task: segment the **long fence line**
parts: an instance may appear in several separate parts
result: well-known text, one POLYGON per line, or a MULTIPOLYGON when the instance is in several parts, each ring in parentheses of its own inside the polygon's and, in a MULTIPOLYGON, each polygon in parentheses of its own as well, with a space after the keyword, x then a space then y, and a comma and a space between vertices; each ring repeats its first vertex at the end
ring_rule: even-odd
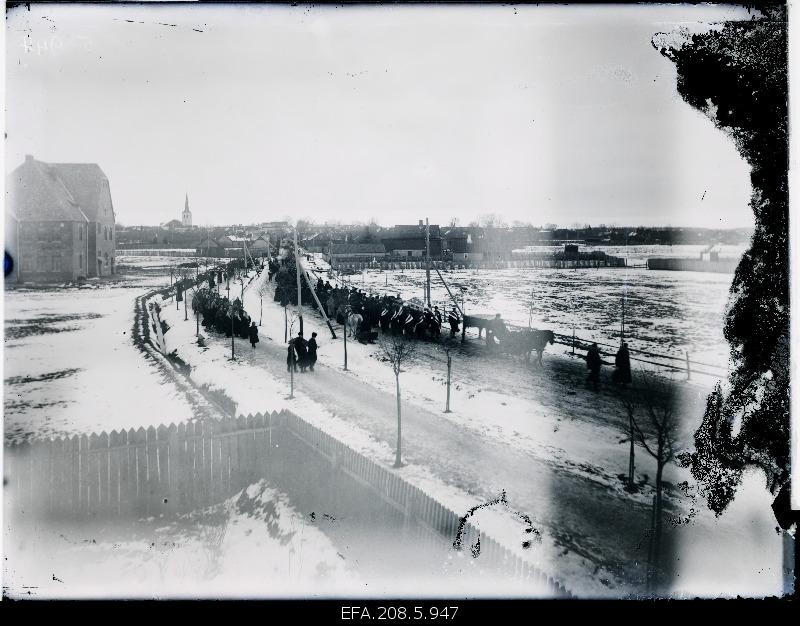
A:
MULTIPOLYGON (((633 356, 629 356, 631 360, 637 361, 648 364, 671 369, 673 371, 682 371, 690 375, 694 373, 714 377, 723 376, 727 376, 727 372, 723 373, 723 369, 719 366, 695 361, 688 358, 688 351, 686 358, 665 355, 629 348, 629 352, 640 354, 654 358, 677 361, 681 363, 686 363, 686 367, 681 366, 668 363, 661 363, 648 360, 633 356), (690 365, 698 365, 714 369, 718 369, 720 373, 712 373, 690 368, 690 365)), ((589 340, 574 336, 555 333, 556 343, 577 349, 586 350, 593 343, 616 350, 618 346, 597 341, 589 340)), ((601 354, 613 356, 617 352, 607 352, 601 351, 601 354)))
MULTIPOLYGON (((52 520, 149 516, 162 513, 179 513, 219 503, 247 486, 278 471, 291 471, 290 463, 302 463, 302 459, 279 456, 286 436, 293 436, 330 463, 331 471, 347 476, 402 515, 421 524, 448 541, 455 541, 461 522, 461 516, 393 471, 357 452, 339 440, 288 411, 277 412, 127 430, 6 445, 6 503, 15 513, 52 520)), ((572 594, 560 583, 467 521, 462 530, 461 541, 466 547, 480 539, 482 565, 500 568, 516 577, 546 587, 554 596, 571 598, 572 594)))

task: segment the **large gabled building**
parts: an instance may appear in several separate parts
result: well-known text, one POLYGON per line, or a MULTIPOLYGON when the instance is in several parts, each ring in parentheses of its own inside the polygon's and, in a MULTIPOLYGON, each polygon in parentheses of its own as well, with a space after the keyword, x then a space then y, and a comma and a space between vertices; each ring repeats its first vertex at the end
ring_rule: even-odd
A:
MULTIPOLYGON (((381 232, 379 236, 388 256, 419 260, 425 257, 426 251, 426 227, 421 219, 418 225, 398 225, 381 232)), ((442 242, 439 225, 431 224, 429 228, 429 236, 430 256, 431 260, 442 260, 442 242)))
POLYGON ((25 161, 7 176, 6 205, 6 249, 15 261, 15 272, 10 278, 22 281, 57 281, 111 275, 115 269, 115 218, 108 179, 97 164, 44 163, 26 154, 25 161))

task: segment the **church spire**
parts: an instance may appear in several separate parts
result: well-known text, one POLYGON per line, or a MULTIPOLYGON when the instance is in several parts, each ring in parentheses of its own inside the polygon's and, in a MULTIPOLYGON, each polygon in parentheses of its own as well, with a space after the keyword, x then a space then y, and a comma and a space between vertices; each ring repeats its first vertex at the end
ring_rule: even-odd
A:
POLYGON ((182 216, 182 226, 185 228, 191 228, 192 224, 192 217, 188 202, 188 193, 186 193, 185 202, 185 207, 182 216))

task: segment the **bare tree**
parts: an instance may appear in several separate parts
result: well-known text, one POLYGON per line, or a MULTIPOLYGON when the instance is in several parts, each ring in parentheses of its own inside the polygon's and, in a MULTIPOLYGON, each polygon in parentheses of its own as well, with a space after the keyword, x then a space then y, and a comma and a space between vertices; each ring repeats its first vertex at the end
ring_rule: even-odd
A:
MULTIPOLYGON (((663 526, 663 471, 666 465, 674 460, 678 452, 678 443, 679 423, 677 391, 673 380, 653 372, 640 371, 631 388, 627 390, 623 402, 629 417, 630 432, 656 462, 656 492, 653 505, 653 517, 648 570, 648 586, 652 586, 660 567, 660 555, 663 526)), ((633 442, 631 442, 631 465, 633 461, 633 442)), ((629 466, 629 485, 631 481, 632 472, 629 466)))
POLYGON ((271 293, 271 286, 270 282, 266 280, 262 280, 258 287, 257 292, 259 296, 260 301, 260 305, 259 328, 262 324, 263 316, 263 298, 271 293))
POLYGON ((397 436, 396 457, 394 467, 402 467, 401 452, 401 434, 402 430, 401 425, 401 392, 400 388, 399 377, 403 370, 401 369, 403 364, 408 362, 414 355, 416 348, 416 343, 402 335, 386 334, 382 334, 378 342, 383 353, 391 365, 396 379, 397 423, 397 436))
POLYGON ((634 388, 629 388, 624 390, 621 398, 621 402, 625 410, 628 420, 626 433, 626 438, 621 440, 620 443, 629 443, 629 457, 627 487, 628 491, 634 491, 635 487, 634 482, 635 460, 635 443, 637 438, 637 434, 635 426, 635 417, 638 405, 634 388))

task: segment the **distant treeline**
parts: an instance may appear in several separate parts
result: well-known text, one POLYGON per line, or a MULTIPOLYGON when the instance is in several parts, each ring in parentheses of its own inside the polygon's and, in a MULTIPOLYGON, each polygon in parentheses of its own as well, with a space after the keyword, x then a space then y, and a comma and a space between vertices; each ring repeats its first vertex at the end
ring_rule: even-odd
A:
MULTIPOLYGON (((743 245, 748 243, 753 232, 751 228, 721 229, 674 227, 606 226, 574 228, 540 227, 529 225, 469 227, 481 230, 491 236, 493 232, 503 241, 508 234, 509 244, 524 245, 546 244, 550 241, 558 243, 568 240, 582 241, 596 245, 676 245, 694 244, 705 245, 719 244, 730 245, 743 245)), ((228 235, 243 236, 248 230, 252 235, 257 228, 238 225, 210 227, 194 227, 189 230, 172 230, 151 226, 126 226, 118 225, 116 229, 118 247, 195 247, 207 233, 212 239, 228 235)), ((376 225, 319 225, 301 221, 298 225, 298 236, 301 241, 312 238, 315 245, 326 245, 331 242, 346 241, 352 243, 380 243, 382 234, 389 228, 376 225)), ((440 233, 445 236, 451 226, 440 225, 440 233)))

